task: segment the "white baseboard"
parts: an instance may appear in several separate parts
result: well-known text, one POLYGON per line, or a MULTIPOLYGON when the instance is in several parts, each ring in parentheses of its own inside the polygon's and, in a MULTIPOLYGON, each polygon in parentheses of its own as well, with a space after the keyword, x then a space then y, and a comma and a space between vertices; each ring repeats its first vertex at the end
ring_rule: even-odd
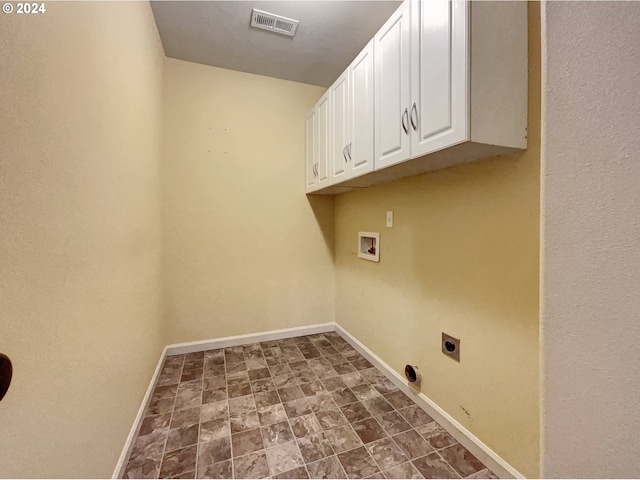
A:
POLYGON ((167 347, 164 347, 151 380, 130 431, 112 476, 113 479, 122 478, 126 467, 126 463, 129 457, 146 411, 152 396, 165 359, 167 355, 167 347))
POLYGON ((326 323, 300 327, 296 327, 252 334, 241 335, 208 340, 168 345, 167 350, 167 355, 175 355, 236 346, 253 343, 277 340, 300 336, 322 333, 331 331, 335 331, 335 323, 326 323))
POLYGON ((423 393, 418 393, 408 386, 406 379, 400 375, 342 327, 336 323, 335 331, 340 335, 371 363, 385 374, 390 380, 433 418, 462 445, 467 449, 500 478, 515 478, 522 479, 526 477, 514 468, 468 430, 423 393))

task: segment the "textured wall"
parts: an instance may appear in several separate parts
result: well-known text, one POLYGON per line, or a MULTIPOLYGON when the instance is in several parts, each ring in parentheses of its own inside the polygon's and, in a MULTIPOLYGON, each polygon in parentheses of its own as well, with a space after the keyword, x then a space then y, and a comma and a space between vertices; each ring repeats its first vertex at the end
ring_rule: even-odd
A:
POLYGON ((167 329, 172 342, 198 340, 334 321, 333 218, 333 197, 307 199, 304 193, 304 115, 324 92, 322 88, 168 59, 165 68, 163 167, 163 212, 165 288, 167 303, 167 329))
POLYGON ((543 64, 543 91, 542 280, 541 350, 543 358, 542 447, 543 477, 639 478, 640 474, 640 345, 640 161, 640 3, 634 2, 547 2, 544 7, 543 64))
POLYGON ((539 237, 540 59, 539 4, 531 3, 530 11, 528 150, 521 154, 492 159, 341 195, 336 198, 336 321, 401 374, 405 364, 415 362, 423 371, 423 392, 523 474, 537 478, 539 462, 539 368, 538 339, 539 237), (358 259, 356 249, 358 231, 380 231, 380 264, 358 259), (441 354, 440 339, 443 331, 461 339, 461 364, 441 354), (384 226, 386 210, 394 210, 395 224, 390 230, 384 226))
POLYGON ((1 15, 0 38, 0 349, 14 360, 14 382, 0 406, 0 477, 110 477, 164 343, 159 338, 160 205, 159 157, 163 55, 149 3, 47 2, 45 15, 1 15))

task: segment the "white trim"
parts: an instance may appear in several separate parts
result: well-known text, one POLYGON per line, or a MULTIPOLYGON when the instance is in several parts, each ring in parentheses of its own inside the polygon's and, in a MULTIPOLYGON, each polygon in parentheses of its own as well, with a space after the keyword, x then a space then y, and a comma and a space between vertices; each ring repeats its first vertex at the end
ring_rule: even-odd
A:
POLYGON ((404 378, 337 323, 335 331, 340 335, 371 363, 385 374, 387 378, 391 381, 432 417, 459 442, 500 478, 516 478, 521 479, 525 477, 473 434, 423 393, 418 393, 409 386, 404 378))
POLYGON ((254 343, 284 339, 294 337, 335 331, 335 323, 327 323, 301 327, 296 327, 252 334, 233 336, 207 340, 184 343, 174 344, 167 346, 167 355, 173 355, 190 353, 214 349, 224 348, 254 343))
POLYGON ((124 470, 134 444, 135 439, 137 435, 145 413, 149 404, 159 376, 165 359, 167 355, 167 347, 164 347, 151 380, 130 431, 111 478, 115 479, 122 478, 124 474, 124 470))

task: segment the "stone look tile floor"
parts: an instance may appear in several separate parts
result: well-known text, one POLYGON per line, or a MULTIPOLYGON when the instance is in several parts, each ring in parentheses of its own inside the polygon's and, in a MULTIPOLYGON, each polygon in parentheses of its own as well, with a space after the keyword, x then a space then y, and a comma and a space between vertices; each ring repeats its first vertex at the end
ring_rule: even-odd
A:
POLYGON ((167 357, 126 468, 125 478, 462 478, 497 478, 487 468, 335 332, 167 357))

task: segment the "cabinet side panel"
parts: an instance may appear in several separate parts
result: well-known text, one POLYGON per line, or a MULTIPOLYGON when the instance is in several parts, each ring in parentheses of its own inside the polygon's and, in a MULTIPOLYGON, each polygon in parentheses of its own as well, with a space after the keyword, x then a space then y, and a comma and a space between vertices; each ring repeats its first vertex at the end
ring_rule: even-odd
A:
POLYGON ((495 2, 471 2, 471 138, 474 142, 518 148, 527 148, 527 76, 528 72, 527 43, 528 30, 527 19, 527 2, 523 1, 495 2))

